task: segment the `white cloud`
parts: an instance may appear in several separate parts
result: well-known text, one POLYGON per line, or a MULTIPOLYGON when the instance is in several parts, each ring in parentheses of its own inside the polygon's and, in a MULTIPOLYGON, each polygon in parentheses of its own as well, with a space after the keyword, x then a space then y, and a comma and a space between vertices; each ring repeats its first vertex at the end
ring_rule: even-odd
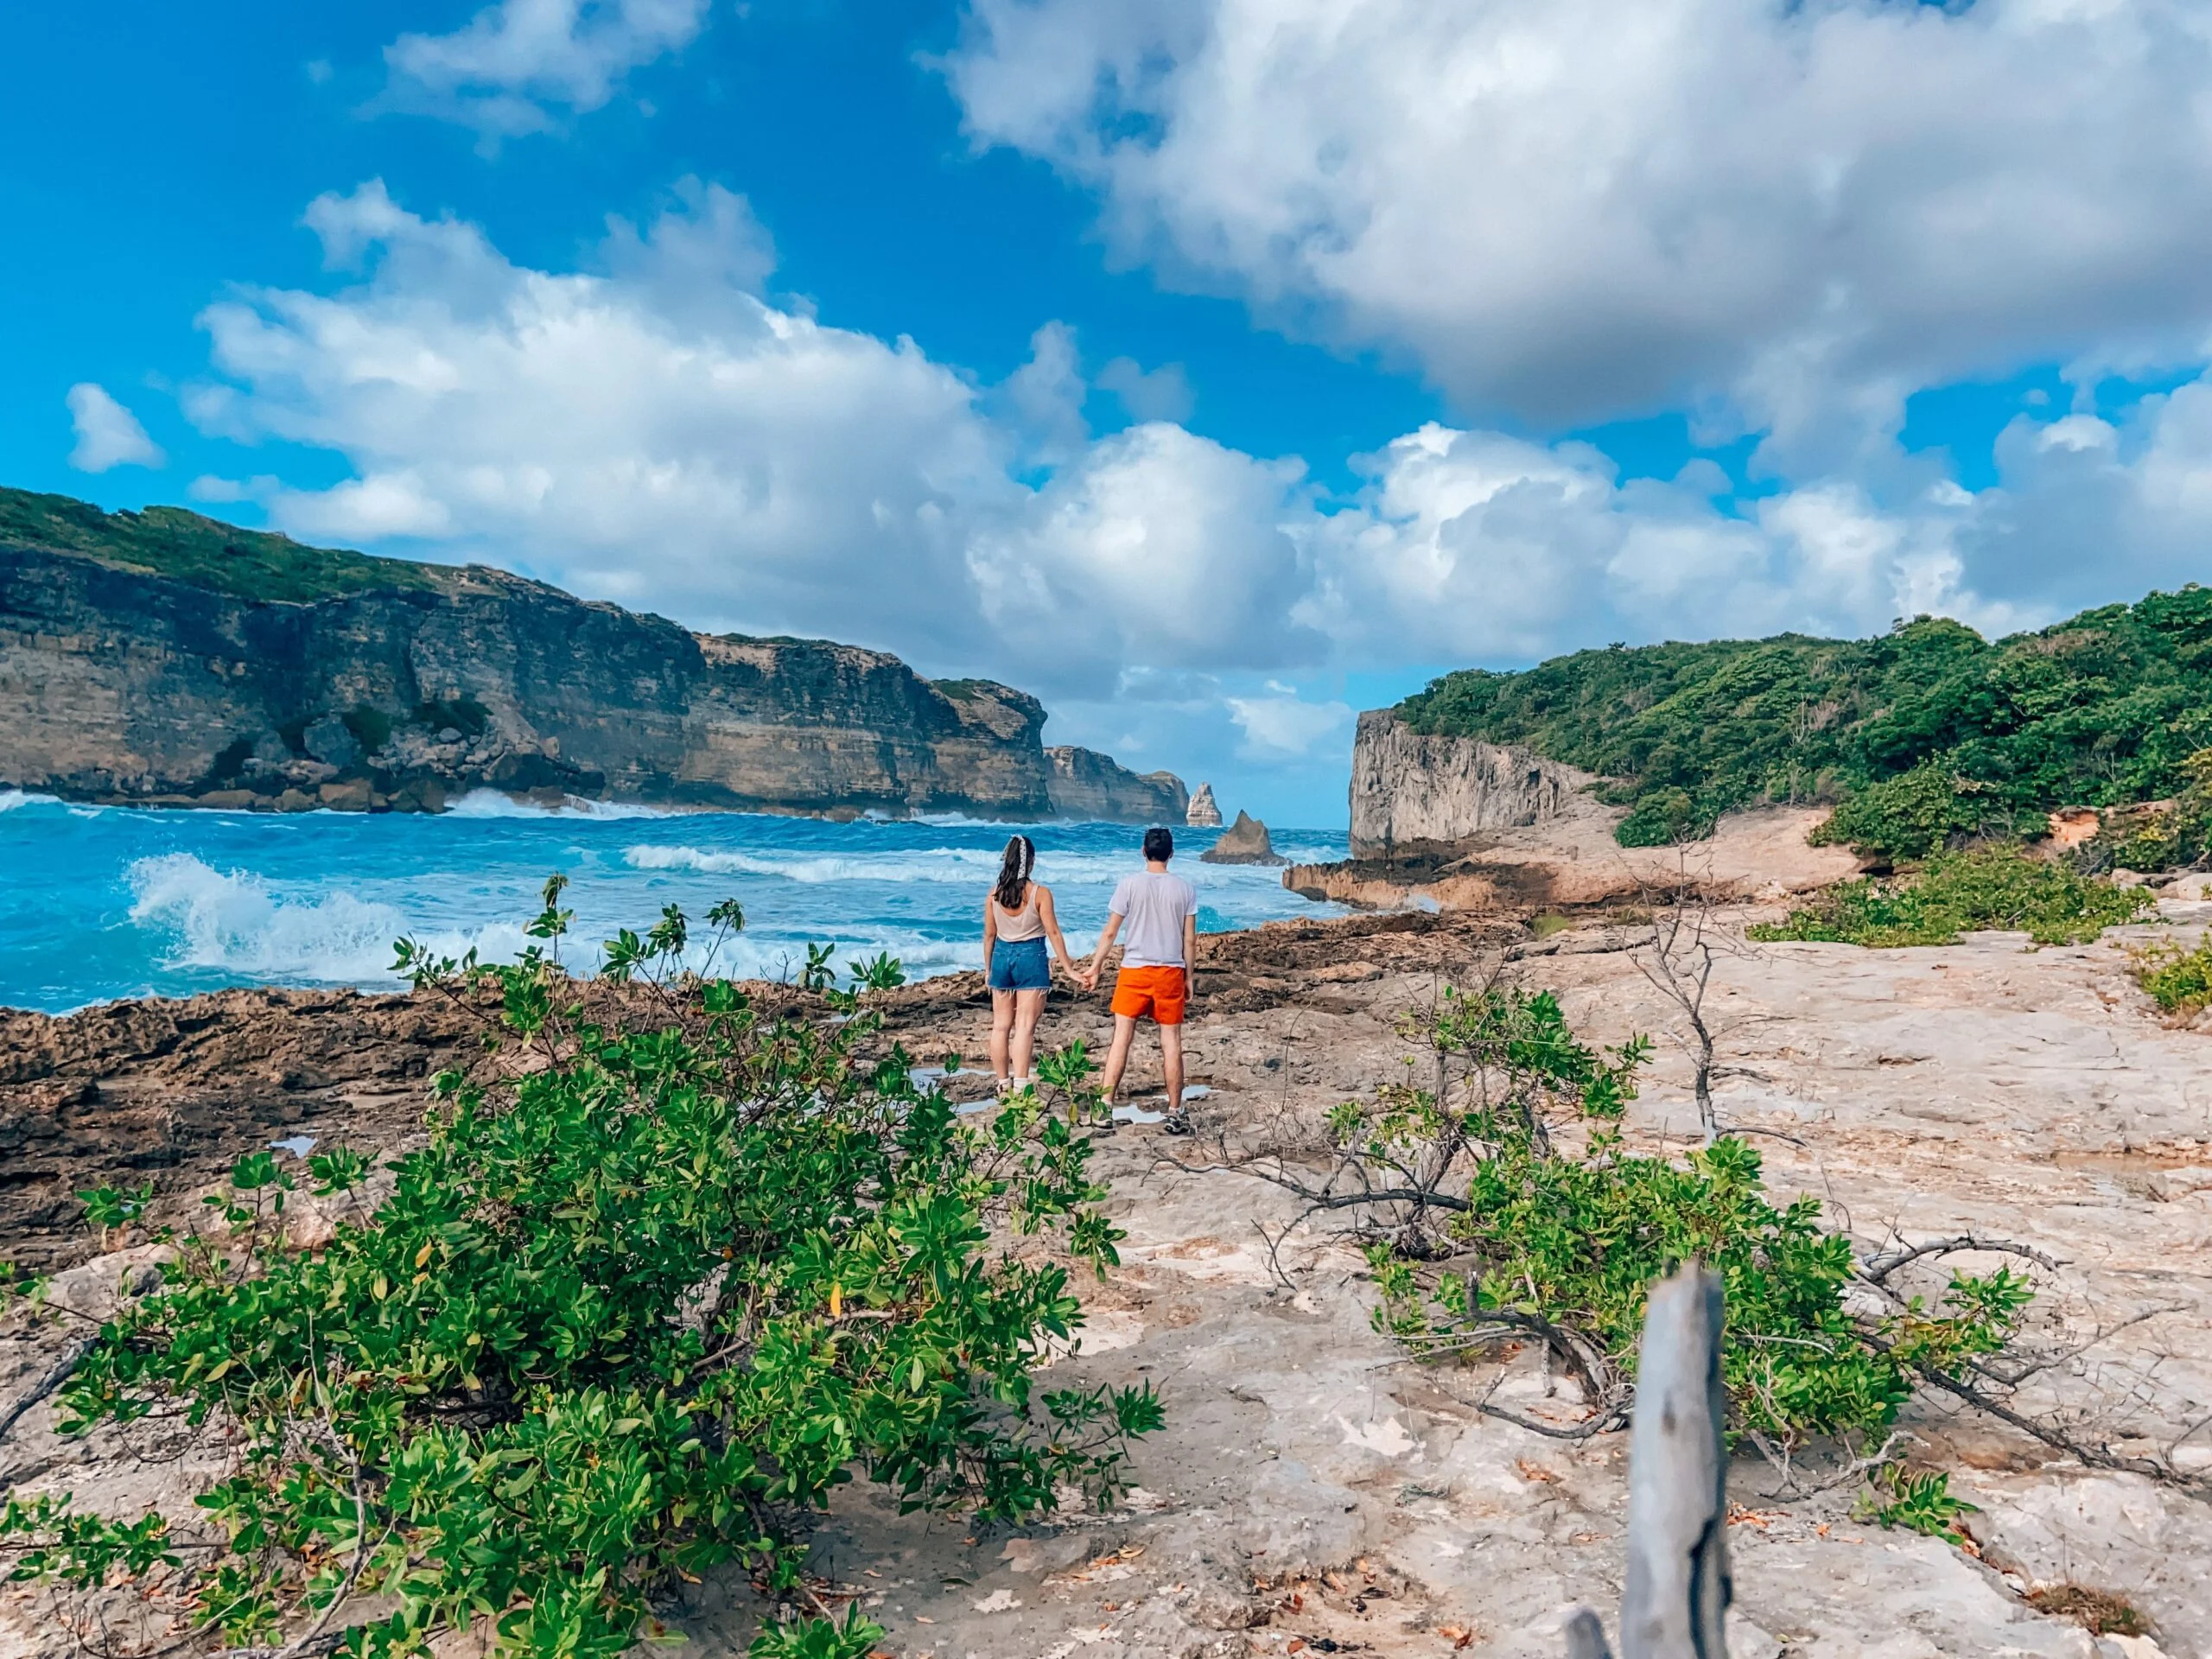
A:
POLYGON ((1311 578, 1293 526, 1308 515, 1297 462, 1263 461, 1167 423, 1150 423, 1095 442, 1007 518, 980 523, 970 539, 968 563, 978 601, 1004 658, 1033 673, 1052 673, 1090 685, 1110 684, 1122 668, 1264 670, 1321 659, 1328 643, 1287 613, 1311 578))
POLYGON ((1194 400, 1184 366, 1173 362, 1147 372, 1132 358, 1120 356, 1107 362, 1096 378, 1098 386, 1115 394, 1135 420, 1185 423, 1193 410, 1194 400))
POLYGON ((68 461, 73 467, 89 473, 103 473, 122 464, 157 469, 167 463, 166 453, 150 438, 132 412, 95 383, 85 382, 73 385, 65 396, 76 439, 68 461))
POLYGON ((1264 762, 1304 758, 1325 743, 1339 742, 1350 731, 1354 712, 1343 702, 1312 702, 1302 700, 1293 687, 1274 680, 1266 683, 1263 696, 1228 697, 1225 702, 1233 721, 1244 735, 1240 758, 1264 762))
POLYGON ((201 389, 187 405, 206 429, 251 441, 268 436, 341 452, 356 477, 334 489, 279 493, 267 505, 278 524, 324 539, 433 537, 623 602, 658 607, 693 620, 943 640, 943 655, 971 647, 976 622, 964 572, 962 527, 976 514, 1019 497, 1005 470, 1005 436, 976 413, 973 386, 913 347, 828 327, 732 286, 727 266, 691 257, 702 225, 727 205, 705 191, 613 243, 615 275, 556 274, 511 264, 472 224, 415 217, 373 181, 348 195, 319 198, 307 215, 334 264, 365 264, 366 280, 332 294, 263 289, 213 305, 202 315, 225 384, 201 389))
POLYGON ((2177 362, 2201 353, 2212 315, 2212 16, 2196 0, 1990 0, 1955 7, 1897 0, 971 0, 962 45, 943 65, 976 139, 1042 156, 1103 194, 1106 230, 1123 256, 1154 259, 1172 282, 1243 295, 1264 316, 1297 330, 1406 353, 1465 404, 1559 423, 1695 404, 1713 431, 1768 430, 1776 461, 1829 465, 1889 442, 1910 391, 2026 361, 2177 362))
POLYGON ((549 130, 554 123, 548 106, 560 105, 582 114, 607 105, 627 73, 690 43, 705 24, 709 0, 500 0, 480 11, 462 28, 447 35, 404 34, 384 50, 390 77, 385 100, 389 107, 438 116, 474 126, 491 138, 549 130))

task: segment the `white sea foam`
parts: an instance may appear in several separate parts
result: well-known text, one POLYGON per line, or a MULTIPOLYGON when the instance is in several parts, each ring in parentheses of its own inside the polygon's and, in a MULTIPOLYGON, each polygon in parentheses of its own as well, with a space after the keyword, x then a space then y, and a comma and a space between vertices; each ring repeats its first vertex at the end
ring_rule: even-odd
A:
POLYGON ((562 817, 588 817, 600 819, 652 818, 677 816, 669 810, 637 804, 593 800, 574 796, 566 797, 562 806, 553 807, 515 798, 493 788, 474 789, 448 803, 447 814, 465 818, 505 818, 543 819, 562 817))
POLYGON ((0 814, 28 807, 63 805, 59 798, 46 794, 11 788, 0 791, 0 814))
POLYGON ((817 855, 772 855, 683 845, 639 844, 626 849, 624 859, 631 868, 641 870, 683 870, 707 874, 745 874, 779 878, 810 885, 858 880, 895 882, 919 881, 987 882, 1002 857, 998 850, 959 849, 817 855))
MULTIPOLYGON (((390 906, 339 891, 317 899, 288 899, 271 893, 261 877, 251 872, 221 873, 189 854, 177 853, 138 860, 129 868, 133 923, 167 933, 174 942, 166 966, 216 969, 261 981, 372 985, 392 981, 393 940, 411 931, 405 918, 390 906)), ((512 956, 524 942, 518 926, 486 927, 473 936, 437 933, 423 940, 434 950, 454 954, 475 947, 489 960, 512 956)))

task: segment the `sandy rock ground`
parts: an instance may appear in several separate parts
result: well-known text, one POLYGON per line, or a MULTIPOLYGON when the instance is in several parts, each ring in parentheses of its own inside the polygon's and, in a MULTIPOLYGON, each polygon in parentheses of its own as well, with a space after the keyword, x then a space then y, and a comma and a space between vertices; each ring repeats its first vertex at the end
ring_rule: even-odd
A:
MULTIPOLYGON (((1087 1339, 1054 1378, 1154 1382, 1166 1398, 1168 1425, 1137 1451, 1137 1489, 1122 1510, 1010 1531, 896 1514, 869 1490, 852 1489, 817 1535, 817 1569, 890 1630, 882 1650, 908 1659, 1144 1659, 1299 1653, 1558 1655, 1561 1604, 1618 1600, 1627 1437, 1560 1442, 1477 1414, 1469 1405, 1498 1367, 1418 1367, 1372 1331, 1360 1261, 1342 1242, 1309 1230, 1274 1252, 1262 1236, 1290 1217, 1283 1194, 1243 1174, 1177 1169, 1194 1143, 1131 1124, 1101 1156, 1128 1240, 1123 1268, 1090 1291, 1087 1339)), ((2064 1264, 2039 1306, 2046 1335, 2082 1338, 2146 1312, 2053 1377, 2048 1405, 2082 1411, 2202 1467, 2211 1452, 2212 1351, 2212 1034, 2164 1026, 2126 973, 2130 929, 2088 947, 2033 949, 2020 936, 1982 935, 1953 947, 1872 953, 1839 945, 1727 945, 1707 1006, 1719 1033, 1721 1120, 1753 1135, 1778 1190, 1812 1192, 1866 1242, 1986 1231, 2037 1246, 2064 1264)), ((1925 1405, 1910 1413, 1916 1460, 1954 1471, 1981 1554, 1851 1520, 1852 1488, 1789 1502, 1758 1461, 1734 1470, 1735 1655, 2212 1659, 2212 1508, 2138 1478, 2086 1471, 2000 1427, 1925 1405), (2120 1595, 2156 1623, 2156 1640, 2101 1637, 2030 1606, 2023 1592, 2065 1580, 2120 1595)), ((1317 1114, 1396 1067, 1393 1015, 1446 979, 1470 980, 1520 942, 1506 972, 1557 990, 1586 1033, 1610 1042, 1648 1030, 1661 1047, 1630 1130, 1647 1147, 1694 1133, 1687 1061, 1623 927, 1583 926, 1534 944, 1502 922, 1407 913, 1270 928, 1213 941, 1188 1037, 1201 1131, 1317 1114)), ((27 1490, 67 1489, 111 1510, 175 1501, 192 1471, 219 1451, 145 1427, 64 1444, 41 1405, 0 1446, 0 1477, 27 1490)), ((911 988, 891 1001, 899 1037, 918 1056, 984 1052, 988 1014, 970 976, 911 988)), ((744 1585, 709 1580, 669 1614, 701 1656, 741 1653, 760 1611, 744 1585)), ((0 1654, 74 1651, 36 1596, 0 1600, 0 1654)), ((89 1314, 144 1278, 130 1252, 71 1267, 58 1283, 89 1314)), ((1507 1361, 1497 1398, 1571 1422, 1575 1401, 1525 1355, 1507 1361)), ((1055 997, 1046 1036, 1104 1046, 1099 1001, 1055 997)), ((46 1351, 0 1345, 0 1401, 13 1400, 46 1351)), ((2192 939, 2212 907, 2173 904, 2167 933, 2192 939)), ((1145 1046, 1133 1085, 1158 1089, 1157 1049, 1145 1046)), ((434 1058, 445 1039, 429 1030, 391 1037, 434 1058)))
POLYGON ((1366 909, 1386 909, 1410 903, 1467 910, 1510 906, 1534 910, 1649 900, 1649 895, 1688 887, 1754 901, 1811 891, 1854 875, 1861 861, 1846 847, 1810 845, 1807 835, 1829 816, 1827 809, 1770 806, 1726 813, 1710 837, 1690 847, 1622 848, 1614 839, 1614 829, 1624 814, 1584 796, 1573 798, 1567 812, 1541 823, 1474 836, 1446 849, 1423 845, 1396 859, 1366 857, 1325 865, 1294 866, 1286 872, 1286 885, 1295 893, 1366 909))

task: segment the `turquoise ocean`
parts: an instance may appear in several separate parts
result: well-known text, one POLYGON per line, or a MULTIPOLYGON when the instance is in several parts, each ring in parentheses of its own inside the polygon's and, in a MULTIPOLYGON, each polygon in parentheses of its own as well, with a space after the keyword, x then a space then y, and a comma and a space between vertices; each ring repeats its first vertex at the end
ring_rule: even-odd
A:
MULTIPOLYGON (((0 790, 0 1005, 60 1012, 118 997, 186 995, 236 985, 393 987, 391 942, 409 933, 451 955, 474 947, 492 961, 515 955, 548 873, 566 873, 582 954, 621 925, 645 928, 672 902, 699 921, 723 897, 742 903, 748 926, 717 971, 793 977, 810 941, 835 944, 837 963, 888 951, 913 979, 981 964, 981 906, 1008 834, 1029 833, 1039 847, 1038 876, 1053 887, 1071 947, 1080 957, 1094 942, 1116 880, 1140 865, 1138 826, 1091 823, 1009 825, 958 819, 829 821, 742 814, 673 813, 601 805, 561 812, 517 804, 497 794, 469 796, 446 815, 264 814, 88 806, 0 790)), ((1219 832, 1179 829, 1176 868, 1198 887, 1207 931, 1327 912, 1283 890, 1274 868, 1204 865, 1198 857, 1219 832)), ((1276 830, 1276 851, 1302 863, 1345 856, 1343 831, 1276 830)))

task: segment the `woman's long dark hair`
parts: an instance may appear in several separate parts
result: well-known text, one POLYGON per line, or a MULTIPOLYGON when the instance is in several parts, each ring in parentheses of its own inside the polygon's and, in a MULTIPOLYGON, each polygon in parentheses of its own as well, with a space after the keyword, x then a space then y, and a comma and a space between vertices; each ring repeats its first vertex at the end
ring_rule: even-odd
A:
POLYGON ((994 892, 995 899, 1003 910, 1019 912, 1036 861, 1034 843, 1027 836, 1016 835, 1009 838, 994 892))

